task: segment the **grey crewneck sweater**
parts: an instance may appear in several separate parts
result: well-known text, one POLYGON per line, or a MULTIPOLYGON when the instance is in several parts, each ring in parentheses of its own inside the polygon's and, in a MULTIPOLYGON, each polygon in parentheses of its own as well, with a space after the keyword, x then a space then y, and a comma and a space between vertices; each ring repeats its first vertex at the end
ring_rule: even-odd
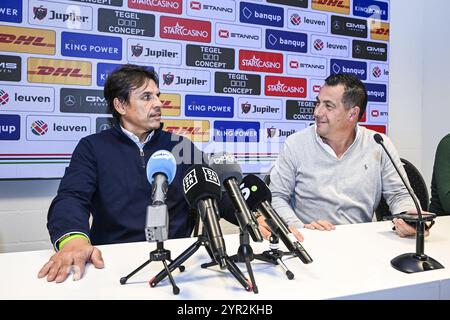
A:
MULTIPOLYGON (((270 175, 271 180, 270 187, 273 196, 272 205, 286 223, 298 227, 316 220, 327 220, 336 225, 341 224, 368 222, 372 221, 374 212, 383 194, 392 213, 399 213, 414 208, 414 204, 396 171, 386 154, 373 138, 375 132, 364 127, 358 125, 356 139, 339 160, 330 147, 324 143, 316 133, 316 127, 313 125, 288 137, 270 175)), ((386 146, 403 175, 407 179, 406 174, 400 161, 398 154, 388 136, 382 135, 386 146)))

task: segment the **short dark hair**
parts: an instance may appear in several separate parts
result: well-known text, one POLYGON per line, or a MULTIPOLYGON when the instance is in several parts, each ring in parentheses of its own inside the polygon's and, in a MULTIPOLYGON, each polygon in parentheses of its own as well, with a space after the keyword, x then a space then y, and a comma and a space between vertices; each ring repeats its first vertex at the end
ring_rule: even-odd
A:
POLYGON ((142 86, 150 80, 153 80, 158 87, 158 76, 155 71, 146 67, 130 64, 126 64, 114 70, 107 78, 104 87, 104 97, 108 104, 108 111, 112 114, 115 119, 119 120, 121 116, 115 109, 114 104, 114 99, 117 98, 123 103, 128 102, 131 91, 142 86))
POLYGON ((336 75, 331 75, 325 79, 325 85, 330 86, 344 85, 344 93, 342 98, 342 102, 346 108, 350 109, 354 106, 360 106, 360 111, 358 120, 360 120, 366 110, 367 102, 367 93, 364 84, 356 77, 350 74, 334 74, 336 75))

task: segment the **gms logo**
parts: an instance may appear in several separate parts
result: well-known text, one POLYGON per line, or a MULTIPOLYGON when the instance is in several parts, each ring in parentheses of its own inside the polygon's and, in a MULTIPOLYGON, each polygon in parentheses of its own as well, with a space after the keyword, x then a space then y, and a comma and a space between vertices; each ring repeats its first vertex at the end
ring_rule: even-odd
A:
POLYGON ((90 113, 105 114, 109 113, 108 109, 108 105, 106 100, 103 94, 103 90, 82 89, 68 88, 61 88, 60 95, 60 111, 64 113, 64 112, 75 113, 90 113))
POLYGON ((306 89, 307 83, 306 79, 302 78, 281 77, 271 76, 265 76, 265 95, 270 96, 295 97, 303 98, 306 97, 306 89))
POLYGON ((335 12, 345 14, 349 14, 350 12, 350 0, 312 0, 312 8, 317 10, 335 12))
POLYGON ((378 20, 383 20, 388 21, 388 3, 379 1, 371 0, 353 0, 353 15, 378 20))
POLYGON ((209 71, 198 70, 188 69, 178 69, 160 68, 160 73, 159 73, 163 80, 160 86, 162 90, 175 91, 183 91, 206 92, 210 92, 210 75, 209 71))
POLYGON ((237 112, 239 118, 246 119, 282 119, 282 100, 268 99, 246 98, 239 98, 238 103, 239 108, 237 112))
POLYGON ((3 2, 0 8, 0 21, 10 22, 15 23, 21 23, 22 21, 22 12, 23 8, 22 5, 22 0, 9 0, 8 2, 4 1, 3 2))
POLYGON ((291 75, 312 76, 327 77, 327 60, 324 58, 303 56, 297 55, 287 55, 288 66, 287 67, 287 73, 291 75))
POLYGON ((102 59, 113 60, 122 60, 122 39, 118 37, 114 37, 93 35, 68 32, 62 32, 61 37, 61 54, 64 56, 90 58, 102 60, 102 59))
POLYGON ((0 81, 8 81, 17 82, 21 81, 21 57, 19 56, 14 56, 0 55, 0 81))
POLYGON ((211 41, 211 23, 208 21, 203 21, 170 17, 164 16, 160 16, 160 38, 173 39, 187 41, 192 41, 210 43, 211 41))
POLYGON ((262 37, 260 28, 249 27, 242 25, 234 25, 228 24, 216 23, 215 27, 216 33, 216 37, 215 39, 216 43, 221 44, 232 46, 246 47, 257 48, 261 48, 261 41, 262 37))
POLYGON ((91 133, 90 130, 90 118, 84 117, 72 117, 50 116, 27 116, 27 140, 32 141, 77 141, 83 137, 91 133))
POLYGON ((281 54, 270 52, 262 52, 243 50, 239 50, 239 70, 262 72, 283 73, 283 55, 281 54))
POLYGON ((162 116, 180 116, 181 108, 181 98, 179 94, 161 94, 159 98, 162 104, 161 108, 161 112, 162 116))
POLYGON ((189 5, 187 8, 187 15, 191 16, 200 17, 211 19, 212 16, 214 19, 221 20, 235 21, 235 1, 225 0, 218 1, 212 0, 196 0, 194 1, 189 1, 189 5))
POLYGON ((47 83, 54 83, 76 85, 91 85, 92 74, 91 69, 91 63, 89 62, 69 60, 45 59, 39 58, 28 58, 28 82, 47 83))
POLYGON ((388 65, 386 64, 372 63, 370 66, 370 71, 371 69, 370 76, 370 80, 373 81, 385 81, 387 82, 389 78, 389 74, 388 65))
POLYGON ((316 120, 314 118, 315 101, 297 100, 286 100, 286 119, 289 120, 312 121, 316 120))
POLYGON ((151 64, 180 65, 182 60, 181 59, 182 45, 178 43, 165 42, 153 41, 148 41, 140 39, 128 39, 127 44, 127 50, 128 60, 138 62, 144 64, 150 63, 151 64))
POLYGON ((202 121, 198 120, 194 121, 190 120, 162 120, 164 125, 163 130, 186 137, 194 142, 208 142, 210 139, 210 128, 209 121, 202 121))
POLYGON ((385 105, 370 105, 368 108, 369 121, 375 123, 382 123, 384 124, 388 122, 388 107, 385 105))
POLYGON ((373 60, 387 61, 387 45, 383 43, 370 42, 366 41, 353 40, 353 58, 373 60))
POLYGON ((215 72, 215 92, 218 93, 232 94, 249 95, 259 95, 261 90, 261 84, 260 75, 248 74, 241 73, 237 73, 215 72))
POLYGON ((330 59, 330 66, 331 74, 341 74, 339 73, 351 74, 357 77, 358 79, 363 80, 367 80, 367 63, 359 61, 342 60, 336 59, 330 59))
POLYGON ((155 33, 155 16, 151 14, 147 14, 127 11, 115 10, 100 8, 98 12, 98 31, 122 34, 139 36, 154 37, 155 33))
POLYGON ((299 31, 310 31, 314 32, 327 33, 328 29, 328 19, 327 15, 305 11, 293 10, 288 10, 288 15, 289 19, 288 26, 289 29, 293 29, 299 31))
POLYGON ((230 69, 234 69, 235 63, 235 53, 234 49, 209 46, 194 45, 188 44, 186 47, 186 65, 200 67, 209 68, 230 69))
POLYGON ((97 86, 102 87, 103 87, 107 78, 107 77, 111 72, 120 67, 124 65, 120 64, 102 63, 98 63, 97 66, 97 86))
POLYGON ((298 52, 305 53, 307 52, 307 35, 303 33, 294 32, 290 32, 268 29, 266 29, 266 41, 265 45, 266 49, 270 49, 277 50, 298 52))
POLYGON ((240 22, 254 24, 271 26, 276 27, 283 27, 283 22, 284 12, 283 8, 279 7, 268 6, 255 4, 246 2, 240 2, 240 22))
POLYGON ((151 11, 163 12, 177 14, 182 14, 182 0, 128 0, 128 7, 130 8, 146 10, 151 11))
POLYGON ((23 112, 28 111, 52 112, 54 109, 54 88, 44 87, 18 86, 14 86, 0 85, 0 110, 4 110, 19 111, 23 112))
POLYGON ((231 97, 207 96, 190 95, 185 95, 185 115, 195 117, 233 118, 234 114, 234 99, 231 97))
POLYGON ((331 17, 331 33, 333 34, 356 37, 367 38, 367 21, 360 19, 349 18, 333 15, 331 17))
POLYGON ((20 116, 18 115, 6 115, 0 114, 0 140, 20 140, 20 116))
POLYGON ((389 23, 386 23, 374 20, 371 20, 370 27, 371 25, 371 32, 370 30, 371 39, 376 40, 389 41, 389 29, 390 31, 389 23))
POLYGON ((386 85, 382 84, 364 83, 368 96, 368 101, 371 102, 380 102, 385 103, 387 100, 387 89, 386 85))
POLYGON ((1 26, 2 32, 0 35, 0 51, 43 54, 51 55, 55 55, 56 39, 56 31, 51 30, 24 28, 5 26, 1 26))
POLYGON ((214 142, 260 142, 260 122, 250 122, 224 121, 214 121, 214 142))
POLYGON ((29 15, 28 19, 30 24, 33 24, 50 26, 69 29, 92 30, 92 8, 78 5, 70 5, 53 2, 45 2, 44 5, 42 1, 30 0, 29 5, 29 15))
POLYGON ((277 142, 282 143, 286 140, 286 138, 295 133, 302 130, 308 126, 306 124, 298 123, 291 123, 265 122, 264 126, 266 134, 264 139, 266 142, 277 143, 277 142))
POLYGON ((342 38, 330 37, 315 35, 311 35, 311 40, 312 44, 311 51, 314 54, 330 56, 348 57, 349 53, 349 43, 348 39, 342 38))

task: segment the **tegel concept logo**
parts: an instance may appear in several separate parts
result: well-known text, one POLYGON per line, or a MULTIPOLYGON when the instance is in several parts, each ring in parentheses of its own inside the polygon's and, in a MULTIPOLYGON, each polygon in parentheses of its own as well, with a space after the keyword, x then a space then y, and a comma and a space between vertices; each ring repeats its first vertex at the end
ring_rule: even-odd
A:
POLYGON ((26 122, 27 124, 27 140, 48 141, 77 141, 83 137, 90 134, 90 125, 91 119, 87 117, 72 117, 50 116, 27 116, 26 122))
POLYGON ((1 26, 0 43, 0 51, 43 54, 51 55, 55 55, 56 39, 56 32, 52 30, 25 28, 6 26, 1 26))
POLYGON ((383 43, 363 41, 357 40, 353 40, 353 58, 364 59, 372 60, 387 61, 387 44, 383 43))
POLYGON ((0 140, 19 140, 20 138, 20 116, 18 115, 8 115, 0 114, 0 140))
POLYGON ((214 121, 214 142, 260 142, 260 122, 230 121, 214 121))
POLYGON ((344 38, 331 37, 316 35, 311 35, 311 53, 321 55, 332 56, 345 57, 349 57, 349 40, 344 38))
POLYGON ((369 74, 371 82, 372 81, 388 81, 389 77, 389 71, 388 66, 387 64, 375 63, 371 63, 370 66, 369 74))
POLYGON ((264 124, 265 132, 264 140, 267 142, 277 143, 277 142, 281 143, 285 141, 285 139, 296 132, 304 129, 308 125, 301 123, 296 123, 267 122, 264 124))
POLYGON ((314 57, 299 55, 287 55, 287 60, 288 64, 287 69, 287 73, 291 75, 308 76, 312 76, 327 77, 327 59, 325 58, 314 57))
POLYGON ((188 44, 186 47, 186 65, 191 66, 207 68, 228 69, 234 69, 235 63, 235 53, 234 49, 217 47, 210 46, 194 45, 188 44))
POLYGON ((154 41, 148 41, 140 39, 128 39, 127 44, 127 52, 128 60, 137 62, 143 64, 153 64, 176 65, 180 65, 182 61, 182 45, 178 43, 154 41))
POLYGON ((296 97, 302 98, 306 97, 307 92, 306 91, 307 82, 305 78, 280 77, 274 76, 265 76, 265 95, 268 96, 296 97))
POLYGON ((0 81, 8 81, 17 82, 21 81, 21 57, 19 56, 14 56, 0 55, 0 81))
POLYGON ((200 42, 211 43, 211 23, 208 21, 203 21, 179 18, 164 16, 160 16, 160 36, 161 38, 200 42))
POLYGON ((283 22, 284 12, 283 8, 279 7, 270 6, 262 5, 246 2, 240 2, 240 22, 277 27, 283 27, 283 22))
POLYGON ((350 12, 350 0, 312 0, 312 9, 334 12, 345 14, 349 14, 350 12))
POLYGON ((388 21, 388 3, 379 1, 371 0, 353 0, 353 15, 378 20, 383 20, 388 21))
POLYGON ((247 98, 239 98, 238 103, 238 108, 237 112, 239 118, 244 119, 282 119, 282 101, 275 99, 265 99, 251 98, 245 97, 247 98))
POLYGON ((350 60, 330 59, 330 70, 331 74, 341 74, 339 73, 351 74, 355 76, 361 80, 367 80, 367 64, 366 62, 350 60))
POLYGON ((249 74, 241 73, 237 73, 215 72, 215 92, 218 93, 232 94, 247 95, 260 95, 261 89, 261 79, 260 75, 249 74))
POLYGON ((380 102, 385 103, 387 100, 387 86, 383 84, 364 83, 368 96, 368 101, 371 102, 380 102))
POLYGON ((185 115, 195 117, 212 117, 229 118, 233 118, 234 114, 234 99, 230 97, 208 96, 192 95, 185 95, 185 115))
POLYGON ((97 86, 102 87, 103 87, 107 78, 107 77, 111 72, 120 67, 124 65, 120 64, 100 63, 98 63, 97 66, 97 86))
POLYGON ((267 0, 268 3, 273 3, 286 5, 291 6, 299 7, 304 8, 308 8, 308 0, 267 0))
POLYGON ((385 22, 381 22, 376 20, 371 20, 370 25, 370 31, 371 39, 376 40, 389 41, 389 38, 390 24, 385 22))
POLYGON ((286 100, 286 119, 289 120, 312 121, 314 121, 314 117, 315 101, 297 100, 286 100))
POLYGON ((262 72, 283 73, 283 56, 281 53, 265 52, 254 51, 244 50, 239 50, 239 70, 262 72))
POLYGON ((160 87, 162 90, 177 91, 210 92, 210 72, 201 70, 187 69, 160 68, 160 76, 162 81, 160 81, 160 87))
POLYGON ((261 48, 262 32, 260 28, 249 27, 242 25, 234 25, 230 24, 216 23, 215 28, 216 32, 215 43, 222 44, 230 46, 249 47, 254 48, 261 48))
POLYGON ((213 17, 218 20, 222 20, 235 21, 235 17, 236 5, 235 1, 225 0, 215 1, 217 0, 190 0, 187 9, 187 15, 192 16, 205 18, 210 19, 213 17))
POLYGON ((75 113, 90 113, 105 114, 109 113, 108 110, 108 105, 106 100, 103 95, 103 90, 81 89, 61 88, 60 95, 60 111, 64 113, 66 112, 75 113))
POLYGON ((28 20, 30 24, 43 25, 69 29, 88 30, 92 30, 93 17, 92 8, 90 7, 78 5, 65 4, 47 1, 30 0, 29 3, 28 20))
POLYGON ((27 86, 16 86, 0 85, 0 110, 6 110, 26 112, 32 112, 36 111, 41 112, 50 112, 54 111, 54 106, 55 102, 54 95, 54 88, 47 87, 27 86))
POLYGON ((98 15, 98 31, 121 34, 150 37, 154 37, 155 33, 155 16, 151 14, 147 14, 134 12, 99 8, 98 15))
POLYGON ((163 12, 177 14, 182 14, 182 4, 183 0, 128 0, 128 7, 131 8, 146 10, 151 11, 163 12))
POLYGON ((72 84, 77 85, 91 85, 92 75, 91 66, 91 62, 68 60, 35 58, 34 58, 28 58, 28 82, 47 83, 72 84))
POLYGON ((266 29, 266 40, 265 45, 266 49, 270 49, 277 50, 298 52, 305 53, 307 52, 307 35, 303 33, 282 31, 278 30, 266 29))
POLYGON ((288 10, 288 28, 293 29, 299 31, 311 31, 316 32, 327 33, 328 29, 328 19, 327 15, 305 11, 295 10, 288 10))
POLYGON ((61 37, 61 54, 64 56, 90 58, 102 60, 102 59, 113 60, 122 60, 122 39, 118 37, 103 36, 66 32, 62 32, 61 37))
POLYGON ((0 21, 10 22, 15 23, 21 23, 22 21, 22 15, 23 9, 22 4, 22 0, 11 0, 7 1, 3 1, 0 8, 0 21))
POLYGON ((366 20, 350 18, 340 16, 332 15, 331 18, 331 33, 334 34, 348 36, 356 37, 367 38, 367 22, 366 20))

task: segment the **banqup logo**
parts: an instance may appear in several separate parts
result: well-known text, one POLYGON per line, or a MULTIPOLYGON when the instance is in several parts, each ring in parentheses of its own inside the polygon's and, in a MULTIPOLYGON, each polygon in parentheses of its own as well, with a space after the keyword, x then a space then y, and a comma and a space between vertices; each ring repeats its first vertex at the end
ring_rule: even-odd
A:
POLYGON ((272 76, 265 76, 265 95, 270 96, 294 97, 305 98, 307 93, 306 91, 307 81, 303 78, 280 77, 272 76))
POLYGON ((260 28, 248 27, 249 26, 216 23, 215 27, 216 33, 216 37, 215 39, 216 43, 231 46, 247 47, 256 48, 261 48, 262 32, 260 28))
POLYGON ((186 47, 186 65, 191 66, 207 68, 234 69, 235 63, 235 53, 234 49, 217 47, 210 46, 194 45, 188 44, 186 47))
POLYGON ((349 56, 349 40, 344 38, 331 37, 315 35, 311 35, 311 44, 312 42, 311 52, 314 54, 330 56, 347 57, 349 56))
POLYGON ((244 2, 240 2, 240 22, 244 23, 248 23, 262 25, 278 27, 283 27, 283 22, 284 12, 283 8, 279 7, 260 5, 252 3, 244 2))
POLYGON ((350 12, 350 0, 312 0, 312 8, 318 10, 334 12, 345 14, 349 14, 350 12))
POLYGON ((42 112, 46 111, 51 113, 54 109, 54 88, 47 87, 25 86, 16 86, 0 85, 0 110, 7 110, 25 112, 32 112, 37 111, 42 112))
POLYGON ((260 122, 226 121, 214 121, 214 142, 260 142, 260 122))
POLYGON ((160 76, 162 80, 160 83, 161 90, 178 91, 209 92, 210 88, 210 75, 209 71, 185 69, 160 68, 160 76))
POLYGON ((128 0, 128 7, 131 8, 146 10, 153 11, 170 13, 177 14, 182 14, 182 0, 128 0))
POLYGON ((294 10, 290 9, 292 10, 288 10, 288 28, 300 31, 311 31, 316 32, 327 33, 328 29, 328 18, 326 14, 315 13, 307 11, 294 10))
POLYGON ((282 119, 282 101, 275 99, 263 99, 244 97, 246 98, 239 98, 238 103, 238 108, 237 112, 239 118, 246 119, 282 119))
POLYGON ((108 114, 108 107, 107 102, 103 95, 103 90, 61 88, 60 95, 60 111, 64 113, 66 112, 73 113, 87 113, 108 114))
POLYGON ((218 20, 222 20, 235 21, 235 17, 236 5, 235 1, 225 0, 218 1, 212 0, 192 0, 188 2, 189 4, 187 7, 187 15, 192 16, 205 18, 210 19, 213 17, 218 20))
POLYGON ((388 21, 388 3, 379 1, 371 0, 353 0, 353 15, 378 20, 383 20, 388 21))
POLYGON ((384 61, 387 61, 387 44, 383 43, 363 41, 357 40, 353 40, 353 58, 364 59, 384 61))
POLYGON ((0 9, 0 21, 10 22, 15 23, 21 23, 22 21, 23 8, 22 5, 22 0, 11 0, 7 1, 2 1, 2 3, 0 9))
POLYGON ((107 78, 107 77, 111 72, 120 67, 124 65, 120 64, 100 63, 98 63, 97 66, 97 86, 102 87, 103 87, 107 78))
POLYGON ((267 29, 266 32, 266 40, 265 45, 266 49, 270 49, 277 50, 298 52, 305 53, 307 52, 307 35, 303 33, 293 32, 289 32, 277 30, 267 29))
POLYGON ((380 102, 385 103, 387 100, 387 89, 386 85, 382 84, 364 83, 368 96, 368 101, 371 102, 380 102))
POLYGON ((140 39, 128 39, 127 44, 127 55, 129 61, 133 61, 144 64, 153 64, 176 65, 180 65, 182 60, 182 45, 178 43, 155 41, 148 41, 140 39))
POLYGON ((234 99, 230 97, 208 96, 192 95, 185 95, 185 115, 195 117, 206 117, 233 118, 234 114, 234 99))
POLYGON ((12 56, 0 55, 0 81, 8 81, 17 82, 21 81, 21 57, 19 56, 12 56))
POLYGON ((50 141, 77 141, 83 137, 91 133, 90 130, 90 125, 91 119, 86 117, 76 117, 46 116, 27 116, 27 140, 50 141))
POLYGON ((367 64, 366 62, 346 60, 334 59, 330 59, 330 68, 331 74, 341 74, 339 73, 351 74, 355 76, 361 80, 367 80, 367 64))
POLYGON ((77 85, 91 85, 92 74, 90 62, 69 60, 48 59, 36 58, 28 58, 28 82, 47 83, 72 84, 77 85))
POLYGON ((333 15, 331 17, 331 33, 334 34, 348 36, 356 37, 367 38, 367 24, 366 20, 350 18, 333 15))
POLYGON ((314 76, 327 77, 327 60, 324 58, 304 56, 305 55, 287 55, 288 66, 287 67, 287 73, 291 75, 308 76, 314 76))
POLYGON ((239 70, 262 72, 283 73, 283 55, 281 54, 270 52, 263 52, 244 50, 239 50, 239 70))
POLYGON ((147 14, 134 12, 99 8, 98 15, 98 31, 121 34, 150 37, 154 37, 155 33, 155 16, 151 14, 147 14))
POLYGON ((232 94, 247 95, 260 95, 261 89, 261 80, 260 75, 249 74, 241 73, 237 73, 215 72, 215 92, 218 93, 232 94))
POLYGON ((163 16, 160 19, 160 36, 161 38, 200 42, 211 43, 211 24, 209 21, 205 21, 186 19, 163 16))
POLYGON ((24 28, 5 26, 1 26, 0 43, 0 51, 43 54, 51 55, 55 55, 56 39, 56 31, 51 30, 24 28))
POLYGON ((118 37, 114 37, 84 34, 68 32, 62 32, 61 37, 61 53, 63 56, 76 57, 113 60, 122 60, 122 39, 118 37))
POLYGON ((20 140, 20 116, 18 115, 8 115, 0 114, 0 140, 20 140))

